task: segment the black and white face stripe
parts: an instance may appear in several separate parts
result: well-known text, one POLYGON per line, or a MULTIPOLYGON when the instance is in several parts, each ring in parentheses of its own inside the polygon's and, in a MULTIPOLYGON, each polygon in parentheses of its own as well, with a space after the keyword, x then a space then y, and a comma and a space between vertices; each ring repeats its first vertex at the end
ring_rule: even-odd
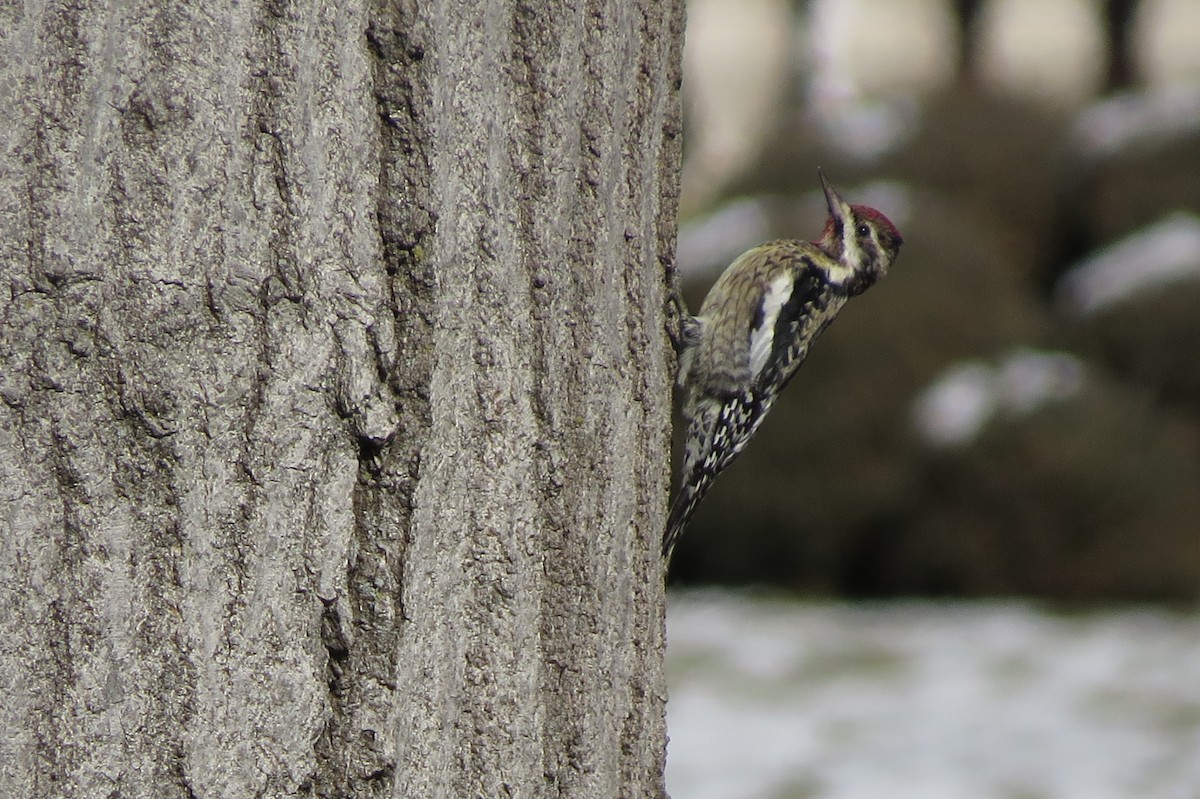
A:
POLYGON ((829 279, 845 287, 849 296, 859 294, 878 281, 897 254, 902 241, 896 228, 883 214, 868 206, 848 204, 829 184, 823 173, 819 172, 824 190, 830 216, 821 243, 842 268, 830 270, 829 279))
POLYGON ((888 266, 898 250, 900 242, 887 240, 888 233, 875 225, 860 220, 856 224, 853 239, 857 259, 853 264, 853 275, 846 285, 847 294, 854 297, 873 285, 885 274, 888 266))
POLYGON ((861 293, 877 281, 882 270, 881 249, 873 229, 864 223, 858 223, 850 240, 853 244, 854 260, 849 261, 852 268, 852 274, 846 285, 848 294, 853 296, 861 293))

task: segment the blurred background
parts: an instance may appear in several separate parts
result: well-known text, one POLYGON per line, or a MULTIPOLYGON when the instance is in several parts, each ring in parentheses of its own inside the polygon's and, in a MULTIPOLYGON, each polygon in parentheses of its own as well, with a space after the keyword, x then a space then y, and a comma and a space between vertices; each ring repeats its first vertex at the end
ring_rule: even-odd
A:
POLYGON ((820 164, 844 196, 887 213, 906 238, 900 257, 885 282, 849 304, 812 353, 744 454, 717 482, 678 547, 672 569, 669 786, 676 799, 703 797, 1200 797, 1200 617, 1194 602, 1200 590, 1200 0, 689 0, 685 68, 685 158, 678 261, 688 305, 695 311, 718 273, 742 250, 772 237, 816 238, 826 216, 815 171, 820 164))
POLYGON ((676 584, 767 584, 826 596, 1029 595, 1075 600, 1191 599, 1200 584, 1200 0, 814 0, 691 0, 685 52, 685 171, 678 259, 689 307, 697 310, 716 275, 742 250, 772 237, 816 238, 826 215, 815 174, 819 164, 850 201, 878 206, 906 237, 900 257, 886 281, 850 304, 819 343, 740 460, 723 475, 697 513, 672 566, 676 584))

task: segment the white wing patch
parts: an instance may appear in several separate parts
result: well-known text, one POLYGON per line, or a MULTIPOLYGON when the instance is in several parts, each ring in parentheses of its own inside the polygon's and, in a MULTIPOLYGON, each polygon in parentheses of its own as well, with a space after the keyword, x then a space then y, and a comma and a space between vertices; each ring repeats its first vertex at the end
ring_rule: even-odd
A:
POLYGON ((757 377, 767 362, 773 349, 775 326, 782 308, 791 295, 794 284, 794 276, 788 272, 776 277, 768 284, 761 301, 761 323, 750 332, 749 362, 752 377, 757 377))

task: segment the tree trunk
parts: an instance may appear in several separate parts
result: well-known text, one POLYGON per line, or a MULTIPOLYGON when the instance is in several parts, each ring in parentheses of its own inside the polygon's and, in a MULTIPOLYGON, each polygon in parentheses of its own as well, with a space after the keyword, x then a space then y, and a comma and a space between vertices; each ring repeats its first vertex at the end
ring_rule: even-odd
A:
POLYGON ((1135 43, 1134 30, 1140 0, 1104 0, 1102 12, 1103 27, 1106 43, 1106 63, 1103 90, 1106 94, 1133 89, 1138 85, 1138 70, 1134 50, 1135 43))
POLYGON ((0 795, 28 797, 640 797, 664 795, 663 592, 658 547, 666 504, 671 353, 663 330, 678 180, 680 1, 636 0, 315 3, 155 1, 8 5, 0 9, 0 91, 9 121, 0 129, 0 262, 8 298, 0 314, 0 727, 0 795))

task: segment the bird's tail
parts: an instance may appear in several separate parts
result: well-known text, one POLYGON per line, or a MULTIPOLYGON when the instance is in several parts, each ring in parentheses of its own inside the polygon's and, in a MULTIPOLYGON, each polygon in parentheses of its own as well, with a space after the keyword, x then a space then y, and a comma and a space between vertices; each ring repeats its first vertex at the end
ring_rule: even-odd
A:
POLYGON ((662 552, 665 565, 669 566, 672 555, 679 538, 686 527, 693 513, 703 499, 712 483, 712 476, 705 474, 692 474, 693 479, 685 481, 680 487, 671 507, 663 539, 662 552))

